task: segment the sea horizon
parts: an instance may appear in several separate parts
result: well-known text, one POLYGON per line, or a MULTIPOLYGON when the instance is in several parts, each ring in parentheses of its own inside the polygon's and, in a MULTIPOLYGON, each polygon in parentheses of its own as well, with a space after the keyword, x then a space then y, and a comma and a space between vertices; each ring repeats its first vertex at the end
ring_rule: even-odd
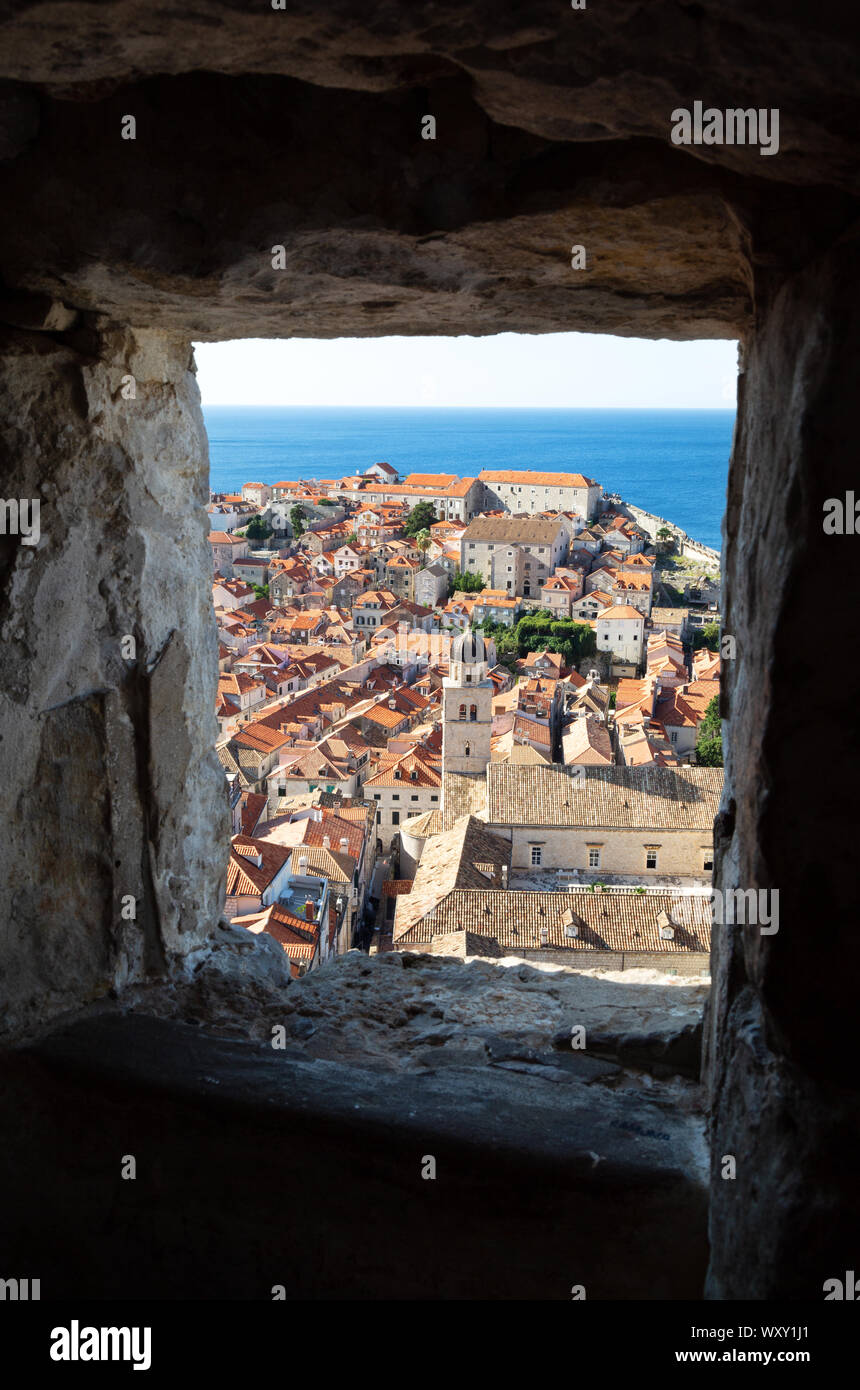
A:
POLYGON ((272 483, 283 480, 337 478, 363 471, 376 461, 389 461, 404 476, 411 472, 448 472, 460 477, 475 476, 483 469, 529 469, 535 471, 584 473, 633 504, 673 522, 698 541, 719 551, 735 408, 447 406, 239 406, 203 404, 210 449, 210 486, 213 491, 236 491, 248 480, 272 483))

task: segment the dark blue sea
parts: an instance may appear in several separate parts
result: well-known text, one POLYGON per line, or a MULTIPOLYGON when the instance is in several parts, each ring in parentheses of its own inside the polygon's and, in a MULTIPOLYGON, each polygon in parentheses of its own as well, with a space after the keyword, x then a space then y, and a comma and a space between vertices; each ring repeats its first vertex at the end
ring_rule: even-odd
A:
POLYGON ((673 521, 700 542, 719 549, 735 410, 587 409, 233 407, 206 406, 204 412, 210 443, 210 486, 217 491, 237 491, 244 482, 342 477, 384 460, 404 474, 415 471, 474 476, 483 468, 581 472, 634 504, 673 521))

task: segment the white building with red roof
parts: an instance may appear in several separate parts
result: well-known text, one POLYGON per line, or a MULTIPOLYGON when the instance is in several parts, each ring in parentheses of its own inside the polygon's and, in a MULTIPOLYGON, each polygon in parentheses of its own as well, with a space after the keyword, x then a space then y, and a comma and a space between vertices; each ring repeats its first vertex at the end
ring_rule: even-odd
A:
POLYGON ((596 621, 597 651, 611 653, 612 657, 623 663, 639 666, 644 661, 645 651, 644 636, 645 616, 630 604, 614 604, 598 616, 596 621))

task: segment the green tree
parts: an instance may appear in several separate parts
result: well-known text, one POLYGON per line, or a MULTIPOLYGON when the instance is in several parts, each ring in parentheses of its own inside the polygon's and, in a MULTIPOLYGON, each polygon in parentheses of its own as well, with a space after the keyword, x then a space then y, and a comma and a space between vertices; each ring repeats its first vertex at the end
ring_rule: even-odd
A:
POLYGON ((290 520, 294 537, 298 538, 305 532, 306 528, 304 524, 306 517, 306 513, 301 505, 297 504, 291 508, 290 515, 290 520))
POLYGON ((702 765, 714 767, 723 767, 722 729, 719 711, 719 696, 714 696, 708 706, 703 720, 699 728, 695 749, 696 762, 702 765))
POLYGON ((258 598, 264 598, 268 599, 270 596, 268 585, 261 586, 253 583, 252 587, 258 598))
POLYGON ((674 548, 676 543, 674 533, 669 527, 665 526, 660 527, 656 534, 656 551, 666 554, 670 553, 674 548))
POLYGON ((720 632, 719 623, 713 622, 705 625, 693 633, 693 651, 705 648, 715 653, 719 650, 720 632))
POLYGON ((412 510, 404 526, 404 533, 408 536, 415 536, 421 531, 428 528, 437 521, 436 511, 432 503, 428 501, 424 501, 417 504, 412 510))
POLYGON ((489 634, 495 643, 497 664, 504 666, 514 675, 518 674, 517 662, 518 658, 518 651, 515 632, 503 624, 494 624, 494 630, 489 634))
POLYGON ((273 527, 260 516, 254 516, 248 524, 245 530, 245 537, 250 540, 264 540, 273 534, 273 527))
POLYGON ((548 650, 557 652, 563 655, 568 665, 573 665, 584 657, 594 654, 596 650, 596 639, 594 631, 586 624, 578 623, 571 619, 558 620, 547 611, 546 616, 540 613, 523 617, 516 626, 516 638, 521 657, 534 650, 548 650))
POLYGON ((358 538, 357 533, 353 530, 347 537, 344 543, 350 545, 354 545, 358 542, 358 538))
POLYGON ((429 529, 425 528, 414 535, 414 543, 417 549, 424 555, 432 542, 432 540, 429 529))
POLYGON ((453 589, 456 594, 457 591, 469 593, 480 592, 485 586, 485 582, 482 574, 475 574, 465 573, 458 570, 455 573, 453 583, 453 589))

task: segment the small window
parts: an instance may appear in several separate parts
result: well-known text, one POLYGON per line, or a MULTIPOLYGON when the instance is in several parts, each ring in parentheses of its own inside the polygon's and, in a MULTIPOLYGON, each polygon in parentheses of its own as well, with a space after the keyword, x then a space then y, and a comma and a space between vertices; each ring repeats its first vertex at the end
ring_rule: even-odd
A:
POLYGON ((435 795, 431 795, 431 802, 437 802, 437 804, 439 799, 438 795, 433 794, 435 795))
POLYGON ((399 794, 393 794, 392 799, 392 800, 399 801, 400 797, 399 794))
POLYGON ((646 869, 657 869, 657 850, 646 850, 646 869))
POLYGON ((464 721, 466 718, 466 705, 462 703, 459 707, 459 720, 464 721))
POLYGON ((374 796, 374 800, 378 802, 381 798, 381 794, 379 793, 375 793, 374 796))
POLYGON ((539 846, 532 846, 531 851, 531 862, 532 866, 541 866, 542 860, 542 848, 539 846))
POLYGON ((477 721, 477 706, 474 704, 470 705, 469 718, 471 722, 477 721))
POLYGON ((400 814, 399 810, 393 810, 392 813, 392 825, 399 825, 400 821, 400 814))
POLYGON ((471 751, 470 744, 467 743, 465 746, 465 756, 468 757, 471 755, 471 751))
POLYGON ((589 868, 600 868, 600 853, 599 849, 589 849, 589 868))
POLYGON ((420 799, 419 798, 417 794, 413 794, 412 796, 411 794, 411 800, 412 802, 416 802, 420 799))
POLYGON ((704 859, 703 868, 706 871, 711 871, 713 868, 713 859, 711 855, 706 854, 704 859))

